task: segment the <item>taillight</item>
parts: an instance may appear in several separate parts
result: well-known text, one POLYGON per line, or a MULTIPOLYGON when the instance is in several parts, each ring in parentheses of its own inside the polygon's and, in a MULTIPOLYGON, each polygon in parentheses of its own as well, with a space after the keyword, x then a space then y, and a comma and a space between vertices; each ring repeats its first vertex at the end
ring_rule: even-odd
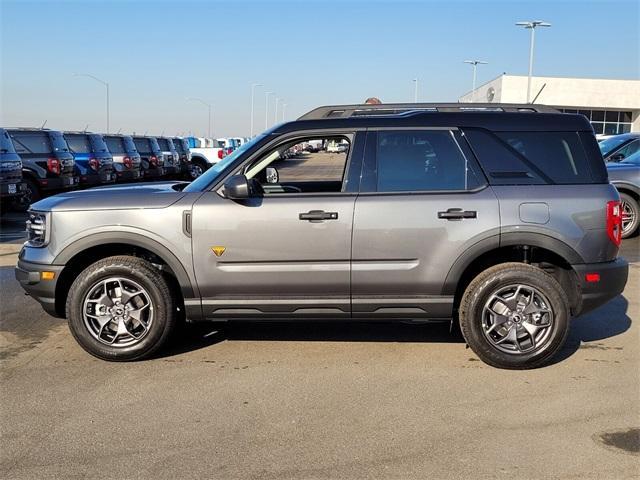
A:
POLYGON ((48 158, 47 161, 47 168, 50 173, 54 174, 59 175, 61 171, 61 166, 60 161, 56 158, 48 158))
POLYGON ((126 168, 129 169, 132 167, 132 161, 130 157, 126 156, 123 159, 123 163, 126 168))
POLYGON ((616 246, 620 246, 622 233, 622 223, 621 202, 617 200, 607 202, 606 209, 606 227, 607 233, 610 239, 616 246))
POLYGON ((90 168, 95 171, 98 171, 100 164, 100 162, 95 158, 90 158, 88 163, 90 168))
POLYGON ((218 152, 218 157, 219 159, 223 159, 225 155, 225 153, 223 149, 219 149, 218 152))
POLYGON ((157 166, 158 160, 157 162, 157 157, 155 156, 151 156, 150 158, 150 162, 153 166, 157 166))
POLYGON ((233 149, 231 148, 227 148, 227 155, 231 154, 233 151, 233 149))

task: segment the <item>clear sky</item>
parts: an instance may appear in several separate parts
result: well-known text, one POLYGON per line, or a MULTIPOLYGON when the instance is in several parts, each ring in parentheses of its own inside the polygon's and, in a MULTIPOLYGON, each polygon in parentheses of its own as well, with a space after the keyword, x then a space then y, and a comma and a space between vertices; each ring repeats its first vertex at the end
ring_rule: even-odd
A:
MULTIPOLYGON (((373 95, 387 102, 413 101, 413 78, 419 78, 420 101, 454 101, 471 88, 471 67, 462 63, 466 59, 482 59, 490 64, 478 67, 478 85, 503 73, 526 74, 528 67, 529 32, 515 26, 515 21, 541 19, 554 25, 537 33, 535 75, 640 79, 640 1, 423 1, 419 2, 373 1, 226 2, 148 1, 69 1, 45 2, 0 0, 1 32, 1 122, 3 126, 40 126, 46 119, 48 128, 105 130, 105 87, 88 78, 72 76, 74 72, 91 74, 109 82, 111 98, 111 130, 155 134, 207 134, 207 108, 185 98, 198 96, 214 104, 214 132, 217 136, 248 135, 250 122, 250 84, 254 82, 266 85, 256 89, 255 116, 256 132, 265 128, 265 90, 273 91, 287 103, 286 118, 291 119, 318 105, 336 103, 358 103, 373 95)), ((269 124, 273 123, 274 102, 271 98, 269 124)))

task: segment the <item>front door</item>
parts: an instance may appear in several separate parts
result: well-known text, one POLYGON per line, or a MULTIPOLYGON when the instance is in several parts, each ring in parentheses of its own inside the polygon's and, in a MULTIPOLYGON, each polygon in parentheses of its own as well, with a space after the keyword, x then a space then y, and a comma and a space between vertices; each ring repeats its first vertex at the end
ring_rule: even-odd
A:
POLYGON ((239 172, 260 182, 264 191, 263 195, 243 201, 236 201, 225 198, 215 191, 205 193, 194 205, 192 216, 194 267, 202 299, 204 316, 211 319, 258 318, 339 318, 350 316, 350 261, 353 213, 356 195, 347 191, 345 177, 355 135, 344 134, 328 138, 313 138, 321 149, 316 151, 305 138, 280 144, 250 160, 239 172), (327 146, 341 144, 339 151, 327 152, 327 146))

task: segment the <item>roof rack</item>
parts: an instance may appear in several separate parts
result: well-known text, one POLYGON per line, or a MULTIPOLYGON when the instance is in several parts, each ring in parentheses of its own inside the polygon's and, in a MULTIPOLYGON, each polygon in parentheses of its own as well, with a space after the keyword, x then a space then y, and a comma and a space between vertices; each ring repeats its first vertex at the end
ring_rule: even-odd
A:
POLYGON ((298 120, 308 120, 342 118, 361 116, 388 116, 409 115, 426 112, 520 112, 543 113, 561 113, 556 109, 545 105, 523 104, 477 103, 397 103, 395 104, 369 104, 322 106, 310 111, 298 118, 298 120))

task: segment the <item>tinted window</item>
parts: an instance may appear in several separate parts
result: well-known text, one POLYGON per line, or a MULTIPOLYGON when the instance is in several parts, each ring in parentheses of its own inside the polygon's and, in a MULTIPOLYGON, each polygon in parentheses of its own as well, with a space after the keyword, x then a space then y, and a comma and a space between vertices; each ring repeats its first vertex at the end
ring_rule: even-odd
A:
POLYGON ((2 131, 0 135, 0 146, 2 153, 11 153, 15 152, 13 144, 8 134, 5 130, 2 130, 2 131))
POLYGON ((616 136, 605 139, 599 142, 599 146, 602 153, 605 157, 609 155, 612 151, 621 145, 625 142, 629 140, 629 138, 624 136, 616 136))
POLYGON ((66 134, 65 137, 70 148, 72 152, 77 153, 92 153, 91 145, 89 140, 88 135, 78 134, 66 134))
POLYGON ((377 153, 377 190, 383 192, 406 191, 423 191, 464 190, 477 188, 481 183, 473 172, 471 166, 456 143, 451 131, 400 131, 378 132, 377 153))
POLYGON ((142 152, 147 153, 152 151, 151 148, 150 143, 148 138, 134 138, 134 143, 138 152, 142 152))
POLYGON ((121 138, 125 146, 125 151, 128 153, 137 153, 135 144, 132 138, 133 137, 125 136, 121 138))
POLYGON ((123 138, 119 137, 103 137, 106 143, 109 151, 116 154, 121 153, 125 153, 123 138))
POLYGON ((560 184, 591 183, 592 179, 587 159, 578 136, 577 132, 496 132, 500 138, 535 166, 554 182, 560 184))
POLYGON ((159 138, 157 139, 159 147, 163 151, 167 151, 171 150, 169 146, 168 140, 164 138, 159 138))
POLYGON ((615 152, 615 156, 621 155, 621 158, 625 158, 630 156, 634 154, 640 150, 640 140, 634 140, 615 152))
POLYGON ((149 138, 149 143, 152 149, 152 151, 159 151, 162 149, 160 149, 156 138, 149 138))
POLYGON ((43 132, 16 132, 10 135, 14 140, 14 145, 17 152, 21 153, 48 154, 52 153, 52 148, 47 134, 43 132))
POLYGON ((175 148, 178 153, 186 153, 182 140, 178 139, 173 139, 173 143, 175 148))
POLYGON ((107 146, 103 139, 102 135, 97 134, 93 134, 89 136, 91 141, 92 147, 94 152, 106 152, 108 151, 107 146))

